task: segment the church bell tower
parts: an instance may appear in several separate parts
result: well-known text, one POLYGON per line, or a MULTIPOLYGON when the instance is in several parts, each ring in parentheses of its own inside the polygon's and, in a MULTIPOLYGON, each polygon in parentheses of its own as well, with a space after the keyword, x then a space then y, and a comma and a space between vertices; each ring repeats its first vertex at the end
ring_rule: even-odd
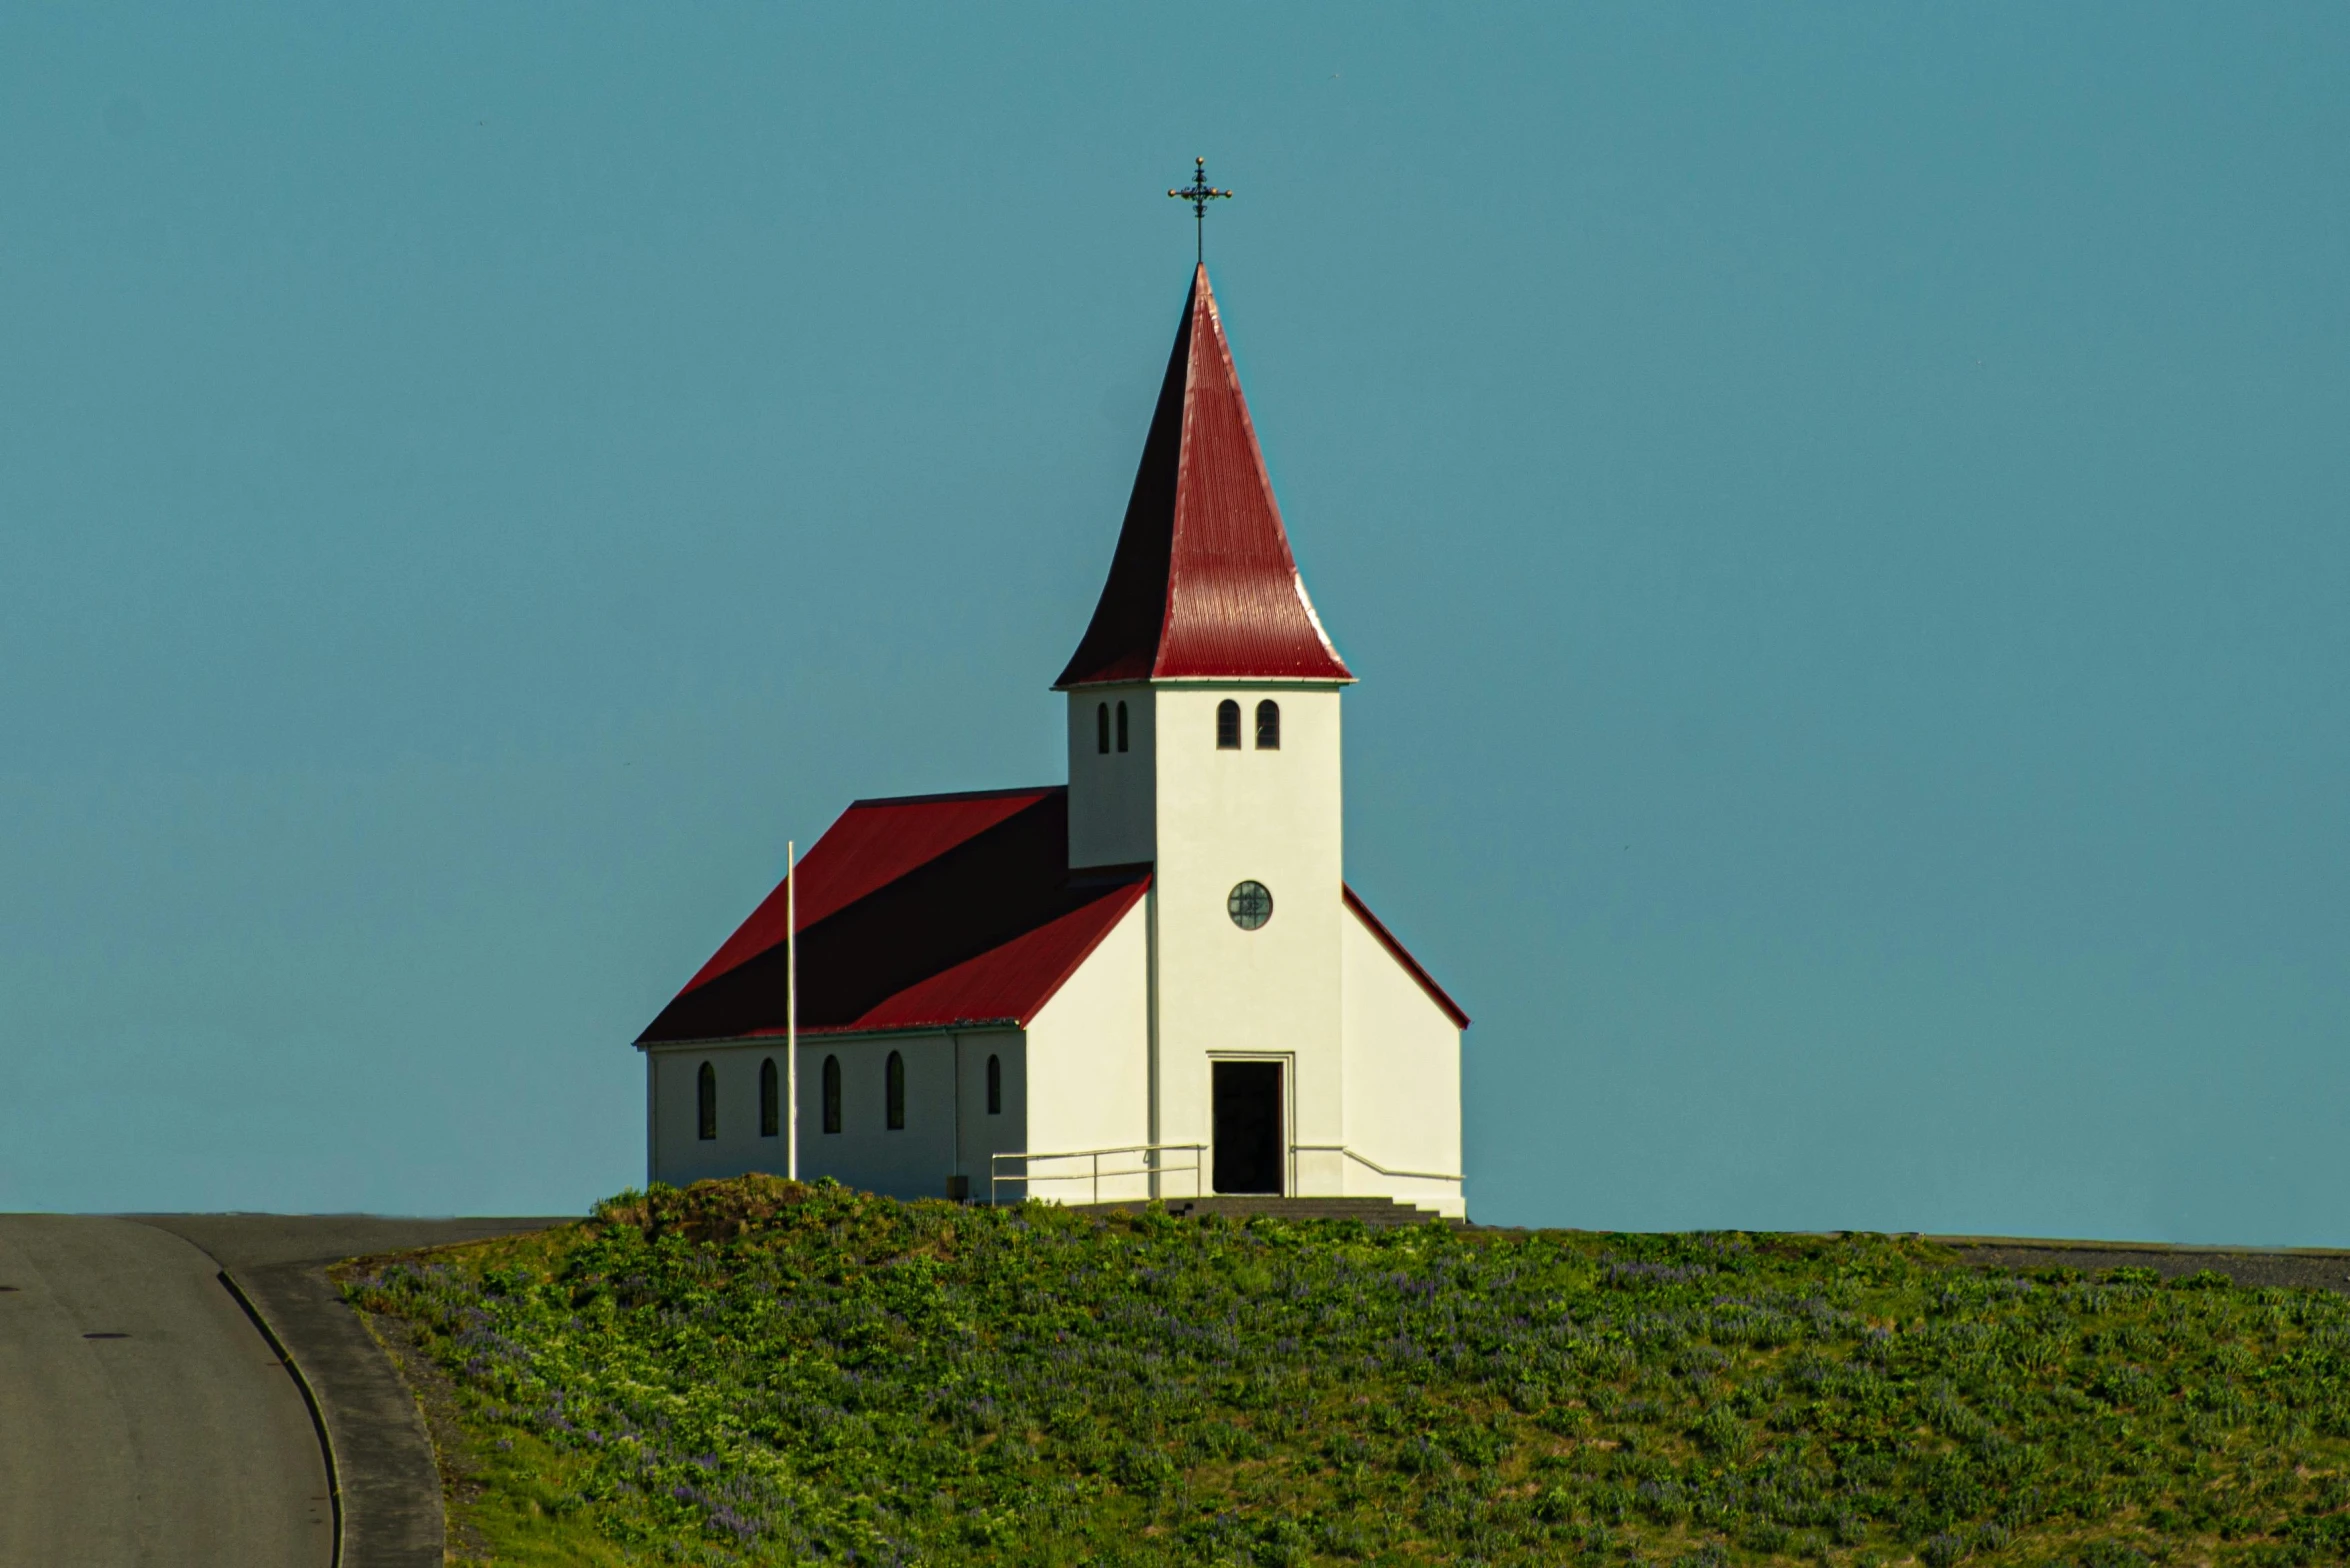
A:
POLYGON ((1278 1171, 1221 1170, 1217 1190, 1295 1191, 1297 1146, 1343 1143, 1342 930, 1344 907, 1340 699, 1352 676, 1319 622, 1293 558, 1204 266, 1196 268, 1106 584, 1081 644, 1055 685, 1068 699, 1070 867, 1150 866, 1153 1143, 1211 1142, 1221 1163, 1242 1144, 1224 1124, 1235 1117, 1263 1119, 1278 1171))

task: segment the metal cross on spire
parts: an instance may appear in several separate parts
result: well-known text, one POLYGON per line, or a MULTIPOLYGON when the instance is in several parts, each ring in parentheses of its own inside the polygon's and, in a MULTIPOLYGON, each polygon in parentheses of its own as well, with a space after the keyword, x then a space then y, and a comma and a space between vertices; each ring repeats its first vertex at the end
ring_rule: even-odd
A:
POLYGON ((1233 193, 1229 190, 1211 188, 1205 180, 1204 157, 1195 158, 1195 174, 1193 183, 1187 187, 1168 190, 1167 195, 1171 198, 1188 200, 1195 208, 1195 261, 1204 262, 1204 216, 1208 202, 1214 199, 1229 199, 1233 193))

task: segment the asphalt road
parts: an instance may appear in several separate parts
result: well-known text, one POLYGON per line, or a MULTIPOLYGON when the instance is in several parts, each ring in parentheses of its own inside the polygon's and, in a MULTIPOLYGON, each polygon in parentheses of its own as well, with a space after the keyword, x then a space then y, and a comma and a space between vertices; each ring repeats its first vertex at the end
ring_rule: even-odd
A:
POLYGON ((197 1245, 230 1272, 300 1368, 330 1435, 342 1512, 342 1568, 442 1568, 447 1536, 438 1463, 418 1403, 388 1358, 327 1276, 325 1265, 340 1258, 426 1248, 566 1223, 560 1217, 425 1219, 354 1215, 181 1214, 133 1216, 197 1245))
POLYGON ((150 1225, 103 1217, 0 1215, 0 1566, 19 1568, 329 1568, 334 1522, 319 1439, 298 1386, 219 1278, 219 1265, 196 1245, 150 1225))

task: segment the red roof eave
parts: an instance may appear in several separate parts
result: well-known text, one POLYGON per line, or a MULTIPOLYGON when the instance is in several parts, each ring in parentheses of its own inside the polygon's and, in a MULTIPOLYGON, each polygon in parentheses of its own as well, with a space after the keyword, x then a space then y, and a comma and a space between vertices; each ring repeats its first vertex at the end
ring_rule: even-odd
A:
POLYGON ((1471 1022, 1469 1016, 1371 911, 1351 886, 1342 886, 1345 905, 1362 920, 1366 928, 1397 961, 1458 1028, 1466 1030, 1471 1022))

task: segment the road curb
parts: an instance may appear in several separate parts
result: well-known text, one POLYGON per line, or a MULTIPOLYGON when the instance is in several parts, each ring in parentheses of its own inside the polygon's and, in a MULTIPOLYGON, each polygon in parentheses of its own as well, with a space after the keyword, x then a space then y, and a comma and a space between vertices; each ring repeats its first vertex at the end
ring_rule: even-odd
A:
POLYGON ((320 1447, 327 1478, 333 1528, 332 1568, 341 1568, 344 1551, 344 1518, 342 1494, 331 1432, 315 1389, 271 1324, 231 1273, 224 1269, 219 1271, 217 1278, 264 1339, 297 1386, 309 1412, 320 1447))
POLYGON ((320 1440, 335 1510, 334 1568, 443 1568, 447 1530, 438 1460, 418 1399, 359 1314, 345 1302, 326 1269, 345 1259, 422 1250, 548 1229, 572 1223, 568 1217, 414 1217, 180 1213, 119 1216, 175 1235, 205 1253, 308 1400, 320 1440))
POLYGON ((322 1429, 337 1517, 336 1568, 440 1568, 445 1559, 445 1524, 437 1462, 416 1401, 382 1350, 318 1264, 298 1263, 222 1272, 222 1278, 256 1319, 301 1386, 322 1429))

